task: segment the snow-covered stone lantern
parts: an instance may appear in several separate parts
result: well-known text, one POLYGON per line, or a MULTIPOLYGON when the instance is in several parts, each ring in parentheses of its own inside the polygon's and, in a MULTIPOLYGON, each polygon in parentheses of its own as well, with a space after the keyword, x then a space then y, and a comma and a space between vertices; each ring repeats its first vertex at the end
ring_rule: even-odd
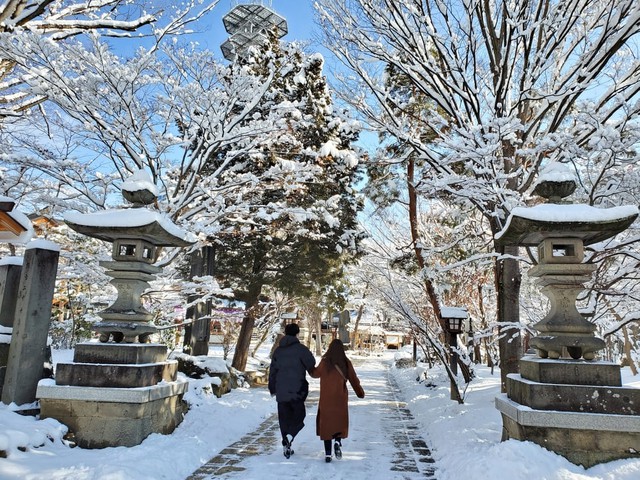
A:
POLYGON ((596 360, 596 353, 605 346, 603 340, 595 336, 596 327, 576 308, 576 299, 596 267, 584 262, 584 247, 609 239, 628 228, 639 217, 636 205, 602 209, 586 205, 564 203, 562 199, 573 192, 576 184, 571 171, 564 165, 554 164, 543 171, 533 192, 548 199, 549 203, 513 209, 505 227, 497 236, 497 243, 537 248, 539 263, 528 271, 550 301, 550 309, 546 316, 533 326, 539 333, 530 342, 536 353, 526 355, 520 359, 520 373, 507 375, 506 393, 496 397, 496 407, 503 416, 503 440, 514 439, 534 442, 565 457, 572 462, 588 468, 596 464, 622 458, 636 457, 640 449, 640 389, 623 387, 619 364, 596 360))
POLYGON ((101 261, 100 265, 108 269, 107 274, 114 279, 110 282, 117 288, 118 296, 115 302, 105 310, 97 314, 103 319, 92 327, 99 334, 101 343, 112 339, 116 342, 148 342, 150 335, 156 332, 156 327, 150 323, 153 315, 146 310, 142 302, 141 295, 149 286, 148 282, 154 279, 154 275, 163 271, 160 267, 153 265, 157 260, 162 247, 184 247, 194 242, 187 240, 187 235, 165 216, 146 207, 156 201, 157 190, 146 171, 140 170, 132 175, 122 186, 123 197, 133 204, 132 208, 108 210, 89 214, 69 213, 65 214, 65 222, 74 230, 85 235, 112 243, 112 261, 101 261))
POLYGON ((582 315, 576 307, 577 297, 595 269, 595 265, 582 263, 584 259, 584 247, 606 240, 627 229, 639 215, 636 206, 626 206, 603 209, 585 205, 559 203, 561 199, 574 192, 576 184, 572 174, 563 164, 554 164, 542 173, 533 192, 548 199, 549 203, 528 207, 515 208, 509 218, 506 226, 498 236, 498 243, 538 248, 538 264, 529 270, 529 275, 538 278, 537 283, 550 301, 551 309, 545 318, 533 326, 540 334, 531 340, 530 345, 535 348, 540 357, 558 359, 566 351, 571 358, 593 360, 596 352, 605 346, 604 341, 593 334, 597 328, 582 315))
POLYGON ((157 328, 151 323, 152 314, 143 307, 141 295, 161 268, 155 265, 161 247, 170 246, 177 247, 190 245, 187 235, 162 214, 146 207, 156 200, 156 188, 146 171, 138 171, 124 183, 122 191, 125 198, 133 203, 133 207, 88 214, 66 213, 65 222, 77 232, 112 243, 112 261, 99 262, 101 266, 106 267, 119 296, 112 305, 98 314, 102 320, 92 327, 99 335, 100 342, 87 342, 75 345, 73 363, 59 362, 56 369, 55 382, 39 382, 37 393, 40 402, 42 418, 53 417, 68 426, 80 447, 91 448, 139 445, 150 433, 171 433, 182 420, 183 412, 182 397, 188 387, 188 381, 177 377, 177 360, 169 360, 166 345, 148 342, 157 328))

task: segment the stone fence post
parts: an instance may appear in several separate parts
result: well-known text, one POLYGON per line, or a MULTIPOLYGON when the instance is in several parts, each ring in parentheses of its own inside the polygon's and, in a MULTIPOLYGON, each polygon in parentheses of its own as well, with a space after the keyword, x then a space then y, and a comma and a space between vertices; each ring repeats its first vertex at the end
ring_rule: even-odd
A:
POLYGON ((47 344, 48 332, 51 319, 51 312, 59 255, 59 247, 51 242, 42 239, 28 243, 25 253, 16 300, 13 330, 1 400, 6 404, 14 403, 19 406, 35 402, 38 382, 42 379, 44 365, 47 358, 47 344))
POLYGON ((10 257, 0 260, 0 397, 1 399, 8 358, 15 313, 15 306, 23 258, 21 257, 10 257))

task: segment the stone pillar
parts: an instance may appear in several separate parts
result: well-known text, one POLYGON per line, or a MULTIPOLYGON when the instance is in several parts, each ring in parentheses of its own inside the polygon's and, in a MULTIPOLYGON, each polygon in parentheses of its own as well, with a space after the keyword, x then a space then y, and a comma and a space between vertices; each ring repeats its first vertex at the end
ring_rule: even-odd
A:
POLYGON ((0 400, 2 397, 2 392, 8 359, 12 331, 15 312, 15 306, 22 263, 22 257, 10 257, 0 261, 0 400))
POLYGON ((15 305, 23 259, 20 257, 10 257, 0 261, 0 326, 11 328, 13 327, 15 311, 15 305))
POLYGON ((339 319, 338 330, 338 338, 346 345, 348 345, 350 341, 349 333, 346 326, 350 323, 350 312, 347 310, 345 310, 340 313, 339 319))
POLYGON ((26 248, 16 300, 14 325, 1 401, 6 404, 14 403, 18 405, 30 404, 36 401, 36 391, 38 382, 42 379, 44 364, 47 359, 47 341, 59 254, 59 249, 55 244, 41 240, 26 248))

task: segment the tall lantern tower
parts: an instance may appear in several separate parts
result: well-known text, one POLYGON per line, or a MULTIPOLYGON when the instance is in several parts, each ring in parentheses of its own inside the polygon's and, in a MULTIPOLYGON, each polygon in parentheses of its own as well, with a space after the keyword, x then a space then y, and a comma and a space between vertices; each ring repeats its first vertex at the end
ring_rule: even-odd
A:
POLYGON ((279 39, 288 33, 287 23, 285 19, 272 10, 272 0, 232 0, 232 10, 222 18, 226 30, 230 36, 221 46, 222 54, 229 62, 246 55, 249 48, 253 46, 259 46, 267 42, 270 31, 279 39))

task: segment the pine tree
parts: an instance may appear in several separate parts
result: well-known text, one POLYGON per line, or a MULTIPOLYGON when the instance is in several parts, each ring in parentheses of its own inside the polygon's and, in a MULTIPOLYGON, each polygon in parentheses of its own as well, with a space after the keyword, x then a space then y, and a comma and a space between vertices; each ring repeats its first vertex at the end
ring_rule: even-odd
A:
MULTIPOLYGON (((249 117, 272 117, 278 128, 271 134, 261 139, 252 153, 236 158, 232 167, 223 174, 221 183, 246 185, 227 201, 226 214, 221 222, 219 234, 210 240, 216 245, 216 275, 221 284, 232 289, 237 299, 244 302, 246 310, 233 361, 234 367, 242 371, 246 365, 250 340, 261 296, 266 286, 290 295, 306 295, 334 282, 341 276, 343 264, 357 257, 362 236, 357 224, 357 216, 361 203, 354 188, 357 175, 358 158, 350 146, 357 137, 357 126, 334 111, 330 94, 323 73, 323 58, 319 55, 305 55, 296 45, 281 45, 274 41, 242 61, 245 71, 266 79, 274 74, 269 90, 249 117)), ((210 164, 212 170, 234 153, 234 145, 210 164)))

